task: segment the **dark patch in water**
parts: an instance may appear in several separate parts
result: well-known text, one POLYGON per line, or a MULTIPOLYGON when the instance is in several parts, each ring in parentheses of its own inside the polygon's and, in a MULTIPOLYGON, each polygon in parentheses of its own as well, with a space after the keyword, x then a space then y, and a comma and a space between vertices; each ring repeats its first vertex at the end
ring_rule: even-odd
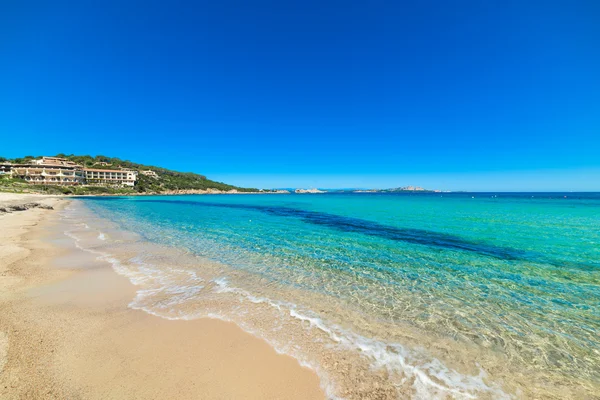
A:
POLYGON ((427 230, 408 228, 400 228, 381 224, 367 220, 322 212, 305 210, 287 207, 238 204, 230 204, 190 201, 179 201, 146 199, 139 201, 146 202, 163 203, 181 205, 183 204, 197 206, 229 208, 251 210, 277 216, 298 218, 306 223, 323 226, 345 232, 351 232, 393 240, 452 250, 459 250, 472 252, 501 259, 516 260, 527 258, 527 252, 493 245, 465 240, 457 236, 427 230))
POLYGON ((100 201, 123 200, 129 199, 133 202, 143 202, 212 207, 252 210, 278 216, 298 218, 307 223, 324 226, 344 232, 351 232, 383 238, 391 240, 422 245, 442 249, 466 251, 503 260, 512 260, 551 265, 559 271, 565 272, 570 269, 575 269, 593 272, 599 271, 600 265, 595 263, 585 263, 563 260, 552 259, 538 252, 522 250, 494 245, 488 243, 466 240, 458 236, 421 229, 402 228, 381 224, 367 220, 322 212, 305 210, 283 206, 269 206, 242 204, 229 204, 183 200, 143 199, 127 197, 85 197, 86 200, 100 201))

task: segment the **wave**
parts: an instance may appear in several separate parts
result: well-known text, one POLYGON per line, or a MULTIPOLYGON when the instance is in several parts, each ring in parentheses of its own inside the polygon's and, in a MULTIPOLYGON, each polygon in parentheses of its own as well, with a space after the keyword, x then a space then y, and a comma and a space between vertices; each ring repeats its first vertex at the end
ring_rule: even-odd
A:
POLYGON ((137 287, 136 296, 128 306, 166 319, 187 320, 206 317, 235 323, 247 332, 268 342, 278 353, 290 355, 298 360, 300 364, 315 371, 328 398, 333 399, 344 398, 338 373, 332 373, 332 368, 323 366, 318 359, 305 352, 301 340, 291 340, 287 337, 279 338, 277 329, 300 329, 308 339, 317 342, 323 337, 326 341, 317 345, 328 351, 352 353, 365 362, 371 370, 385 370, 387 376, 397 388, 397 397, 405 396, 406 387, 411 387, 411 397, 418 399, 477 398, 481 395, 500 399, 511 397, 495 385, 486 383, 486 374, 482 369, 475 375, 463 374, 446 366, 436 358, 426 357, 424 353, 409 348, 399 343, 380 340, 367 337, 326 320, 313 311, 292 303, 254 294, 242 288, 233 286, 227 276, 222 275, 207 279, 195 270, 175 267, 169 260, 157 264, 149 261, 149 252, 139 250, 133 257, 120 257, 110 252, 106 234, 101 233, 95 238, 102 241, 102 250, 86 245, 87 241, 77 234, 83 229, 86 234, 93 230, 87 223, 76 223, 75 228, 65 230, 65 235, 72 238, 79 249, 96 255, 98 259, 108 262, 117 273, 126 277, 137 287), (262 329, 255 324, 251 308, 256 305, 268 307, 287 319, 291 325, 279 326, 275 329, 262 329), (223 295, 236 296, 232 303, 237 306, 227 312, 214 307, 196 307, 195 302, 211 300, 210 302, 228 301, 223 295))
POLYGON ((345 348, 358 351, 371 360, 373 368, 384 368, 392 375, 402 374, 407 376, 403 379, 414 379, 415 398, 429 399, 440 398, 445 398, 449 395, 459 398, 477 398, 477 393, 483 392, 493 394, 495 399, 506 399, 511 398, 499 388, 487 384, 482 380, 487 376, 481 368, 479 375, 473 376, 462 374, 445 366, 438 359, 432 359, 427 363, 421 366, 411 363, 411 358, 416 358, 413 352, 398 343, 392 343, 371 339, 326 322, 311 312, 306 310, 300 311, 296 305, 288 302, 276 301, 262 297, 257 297, 242 289, 229 286, 227 278, 221 277, 212 281, 217 285, 216 292, 221 293, 237 293, 253 303, 265 303, 279 310, 286 310, 290 316, 309 325, 327 334, 330 339, 338 345, 345 348), (436 377, 437 382, 430 378, 436 377))

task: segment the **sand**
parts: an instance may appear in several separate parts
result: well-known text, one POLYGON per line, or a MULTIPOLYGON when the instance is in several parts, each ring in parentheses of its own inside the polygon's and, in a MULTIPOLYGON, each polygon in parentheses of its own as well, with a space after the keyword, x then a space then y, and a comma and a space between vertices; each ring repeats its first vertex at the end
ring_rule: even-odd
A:
MULTIPOLYGON (((170 321, 127 307, 136 290, 127 279, 115 273, 109 265, 78 249, 57 227, 59 212, 37 208, 0 215, 0 398, 5 399, 245 399, 324 399, 318 378, 311 370, 304 368, 293 358, 278 354, 264 341, 243 331, 234 324, 216 320, 170 321)), ((0 194, 0 206, 35 201, 61 208, 69 201, 63 198, 28 195, 0 194)))

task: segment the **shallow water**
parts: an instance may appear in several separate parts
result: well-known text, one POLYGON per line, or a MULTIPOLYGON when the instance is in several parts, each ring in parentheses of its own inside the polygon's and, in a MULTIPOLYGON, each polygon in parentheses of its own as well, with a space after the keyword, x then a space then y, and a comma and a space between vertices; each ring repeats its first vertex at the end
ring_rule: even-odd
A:
POLYGON ((73 204, 64 214, 67 232, 83 248, 98 254, 140 287, 130 306, 167 318, 213 317, 232 321, 317 371, 330 398, 521 398, 592 398, 600 393, 600 198, 599 194, 364 194, 199 196, 162 196, 122 198, 89 198, 73 204))

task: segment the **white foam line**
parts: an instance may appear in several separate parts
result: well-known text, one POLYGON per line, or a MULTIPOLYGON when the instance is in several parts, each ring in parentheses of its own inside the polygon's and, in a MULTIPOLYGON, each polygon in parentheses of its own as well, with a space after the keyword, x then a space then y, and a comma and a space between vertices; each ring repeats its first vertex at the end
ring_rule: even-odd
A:
POLYGON ((257 298, 243 289, 233 288, 228 285, 226 278, 212 280, 217 286, 216 293, 235 293, 243 296, 254 303, 266 303, 280 310, 287 308, 291 317, 308 322, 310 326, 318 329, 325 333, 335 342, 348 349, 357 349, 373 361, 374 366, 387 369, 391 373, 402 373, 416 377, 414 385, 418 398, 429 399, 437 397, 435 393, 431 393, 430 388, 443 392, 443 399, 448 394, 468 399, 477 398, 477 394, 469 393, 470 391, 494 393, 495 398, 507 399, 511 397, 496 387, 490 387, 483 380, 487 374, 481 369, 478 376, 469 376, 447 368, 438 359, 433 359, 421 368, 406 362, 411 355, 405 347, 397 343, 389 343, 367 338, 334 325, 327 326, 320 318, 305 315, 297 310, 296 306, 290 303, 275 301, 265 298, 257 298), (442 385, 431 379, 424 369, 447 385, 442 385), (389 352, 387 348, 392 348, 395 352, 389 352))
MULTIPOLYGON (((495 387, 488 386, 483 380, 485 373, 482 369, 478 376, 469 376, 449 369, 436 359, 432 359, 429 363, 419 367, 410 364, 407 360, 411 356, 410 352, 398 343, 388 343, 367 338, 334 325, 327 325, 318 317, 306 315, 298 310, 296 305, 255 296, 245 290, 228 286, 227 278, 221 277, 212 281, 216 286, 214 293, 232 293, 240 295, 255 304, 265 303, 281 311, 286 310, 291 317, 303 321, 327 334, 333 341, 344 348, 358 350, 372 361, 373 367, 384 368, 392 374, 402 373, 415 378, 413 385, 416 392, 416 397, 424 399, 445 398, 449 395, 460 398, 471 399, 477 397, 477 392, 485 392, 493 394, 494 398, 505 399, 512 397, 495 387), (442 385, 432 380, 425 370, 445 384, 442 385), (385 349, 394 349, 393 353, 385 349)), ((99 259, 109 262, 116 272, 129 278, 134 285, 138 286, 151 281, 159 283, 159 288, 138 290, 136 298, 129 304, 129 308, 142 310, 150 314, 171 320, 186 320, 207 317, 235 323, 251 334, 268 342, 278 353, 290 355, 298 360, 301 365, 315 371, 321 379, 321 386, 329 399, 340 399, 335 394, 336 388, 321 367, 305 359, 300 355, 283 348, 272 340, 266 338, 243 322, 237 321, 223 315, 213 313, 172 316, 166 316, 147 307, 139 305, 138 301, 159 292, 181 294, 185 292, 184 287, 175 288, 167 286, 172 283, 159 270, 150 268, 141 259, 133 258, 132 262, 138 264, 138 272, 134 273, 109 254, 95 250, 82 247, 79 239, 69 231, 65 231, 66 235, 74 239, 76 246, 80 249, 97 255, 99 259), (157 273, 162 275, 152 276, 157 273)), ((171 271, 190 274, 191 279, 201 280, 192 271, 180 270, 171 271)), ((188 298, 196 295, 205 287, 197 285, 195 293, 190 294, 188 298)), ((165 306, 180 303, 175 300, 165 306)))

